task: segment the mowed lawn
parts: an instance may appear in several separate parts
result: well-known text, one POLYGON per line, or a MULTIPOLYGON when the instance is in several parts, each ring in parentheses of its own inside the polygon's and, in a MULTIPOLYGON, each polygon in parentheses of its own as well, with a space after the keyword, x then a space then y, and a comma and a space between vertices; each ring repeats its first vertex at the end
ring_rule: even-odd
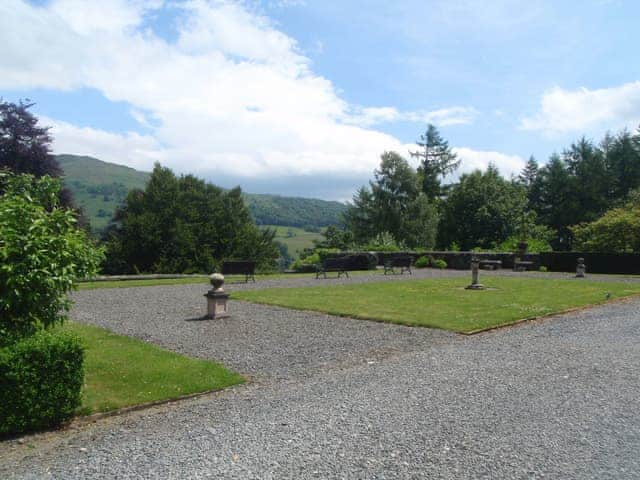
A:
POLYGON ((211 361, 190 358, 129 337, 118 335, 101 328, 71 322, 67 322, 62 328, 73 332, 79 336, 86 349, 85 356, 85 380, 82 405, 79 413, 84 414, 103 412, 140 404, 175 398, 190 394, 221 389, 245 381, 242 377, 211 361))
POLYGON ((469 279, 457 278, 418 280, 337 285, 302 288, 286 288, 233 292, 232 298, 242 300, 305 310, 310 310, 348 317, 389 322, 406 325, 438 328, 464 333, 470 333, 571 309, 605 302, 608 294, 611 300, 640 293, 640 283, 596 282, 580 279, 547 279, 502 277, 482 275, 481 281, 489 289, 478 291, 465 289, 469 279))

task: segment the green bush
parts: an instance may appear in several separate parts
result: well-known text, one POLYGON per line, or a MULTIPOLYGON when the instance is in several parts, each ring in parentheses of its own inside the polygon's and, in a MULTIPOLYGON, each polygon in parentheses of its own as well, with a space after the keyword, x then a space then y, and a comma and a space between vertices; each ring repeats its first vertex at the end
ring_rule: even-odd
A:
POLYGON ((94 246, 83 230, 77 229, 75 212, 59 205, 60 181, 47 176, 36 178, 30 175, 14 175, 5 171, 0 172, 0 347, 10 344, 43 328, 62 322, 69 303, 66 294, 72 287, 75 279, 94 275, 103 253, 94 246))
POLYGON ((321 263, 321 259, 319 253, 314 253, 309 255, 303 259, 299 259, 293 262, 291 266, 291 269, 297 272, 314 272, 316 265, 321 263))
POLYGON ((540 272, 547 272, 548 270, 546 266, 540 266, 539 269, 540 272))
POLYGON ((430 262, 428 257, 427 256, 423 256, 418 258, 415 262, 415 267, 418 268, 425 268, 429 266, 430 262))
POLYGON ((66 332, 43 330, 12 345, 0 349, 0 435, 4 435, 51 427, 71 418, 81 402, 81 390, 84 375, 83 368, 84 351, 77 337, 66 332))
POLYGON ((432 261, 432 267, 441 269, 445 269, 447 268, 447 264, 446 261, 439 259, 432 261))

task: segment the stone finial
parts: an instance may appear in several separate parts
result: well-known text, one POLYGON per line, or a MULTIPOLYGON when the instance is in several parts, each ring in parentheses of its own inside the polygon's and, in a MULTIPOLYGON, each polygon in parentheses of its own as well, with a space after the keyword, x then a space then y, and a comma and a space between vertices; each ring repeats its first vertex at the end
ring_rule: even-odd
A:
POLYGON ((586 267, 584 258, 581 257, 577 259, 576 276, 578 278, 584 278, 585 276, 586 271, 586 267))
POLYGON ((228 309, 228 302, 229 294, 225 293, 222 287, 224 283, 224 276, 218 273, 214 273, 209 277, 212 288, 204 295, 207 299, 207 313, 206 318, 215 319, 229 316, 228 309))

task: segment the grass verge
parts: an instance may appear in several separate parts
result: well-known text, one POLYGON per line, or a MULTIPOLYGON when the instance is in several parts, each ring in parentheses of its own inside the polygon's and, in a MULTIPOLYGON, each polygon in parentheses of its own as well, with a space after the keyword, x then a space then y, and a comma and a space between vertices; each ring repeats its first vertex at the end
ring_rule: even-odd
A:
POLYGON ((85 359, 85 381, 83 389, 83 400, 79 413, 83 415, 114 410, 135 405, 175 398, 190 394, 220 389, 244 382, 242 377, 211 361, 190 358, 129 337, 118 335, 101 328, 71 322, 67 322, 62 328, 73 332, 79 336, 86 348, 85 359))
POLYGON ((382 321, 406 325, 438 328, 463 333, 470 333, 515 323, 521 320, 534 318, 571 309, 605 302, 608 294, 611 300, 640 293, 640 285, 617 282, 592 282, 576 279, 548 279, 503 277, 483 275, 482 281, 488 289, 479 291, 465 290, 466 279, 456 278, 325 286, 305 288, 269 289, 234 292, 231 298, 304 310, 312 310, 346 317, 382 321))

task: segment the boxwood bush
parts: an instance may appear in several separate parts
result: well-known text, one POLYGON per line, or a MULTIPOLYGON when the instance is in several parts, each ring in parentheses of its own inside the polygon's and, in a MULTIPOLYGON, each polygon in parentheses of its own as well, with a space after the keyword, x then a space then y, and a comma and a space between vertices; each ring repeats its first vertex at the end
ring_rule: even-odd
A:
POLYGON ((418 268, 425 268, 429 266, 430 262, 429 257, 427 256, 420 256, 415 262, 415 267, 418 268))
POLYGON ((81 402, 81 392, 84 374, 83 368, 84 350, 78 338, 70 333, 57 330, 42 330, 32 336, 0 349, 0 436, 55 426, 71 418, 81 402))

